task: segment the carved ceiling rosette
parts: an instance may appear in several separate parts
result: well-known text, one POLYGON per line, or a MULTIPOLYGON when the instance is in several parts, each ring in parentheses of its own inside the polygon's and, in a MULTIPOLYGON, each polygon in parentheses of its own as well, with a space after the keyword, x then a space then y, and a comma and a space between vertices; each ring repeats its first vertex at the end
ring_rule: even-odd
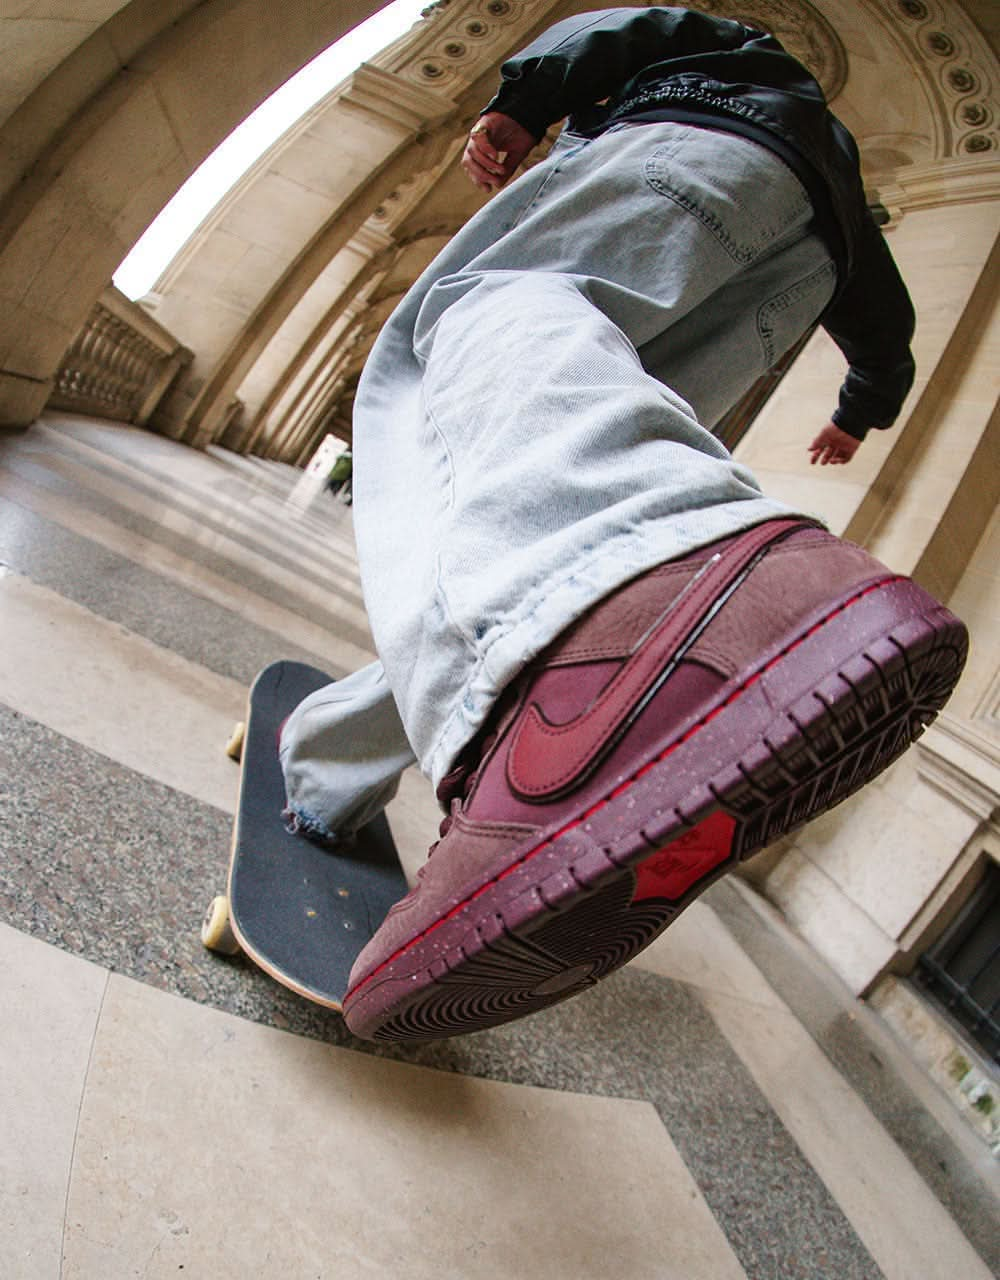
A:
POLYGON ((423 17, 429 21, 425 37, 414 45, 402 62, 393 68, 401 77, 455 96, 492 60, 494 47, 508 43, 504 35, 510 28, 531 25, 531 5, 524 0, 477 0, 471 4, 440 0, 423 11, 423 17))
POLYGON ((944 155, 956 156, 995 153, 1000 147, 996 102, 999 70, 996 59, 971 21, 958 5, 943 0, 881 0, 881 7, 888 15, 897 29, 902 29, 923 70, 933 84, 947 120, 947 129, 943 144, 944 155))

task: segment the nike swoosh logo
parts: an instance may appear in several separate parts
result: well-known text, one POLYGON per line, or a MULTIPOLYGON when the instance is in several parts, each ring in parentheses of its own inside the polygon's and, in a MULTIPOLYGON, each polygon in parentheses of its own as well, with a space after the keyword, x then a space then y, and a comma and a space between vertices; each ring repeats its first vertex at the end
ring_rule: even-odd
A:
POLYGON ((732 591, 770 546, 797 530, 814 526, 814 522, 798 519, 770 521, 749 530, 710 560, 640 641, 608 685, 588 708, 566 724, 552 725, 535 703, 527 707, 514 731, 507 766, 508 783, 516 794, 527 800, 543 801, 555 798, 581 781, 616 743, 668 677, 732 591))

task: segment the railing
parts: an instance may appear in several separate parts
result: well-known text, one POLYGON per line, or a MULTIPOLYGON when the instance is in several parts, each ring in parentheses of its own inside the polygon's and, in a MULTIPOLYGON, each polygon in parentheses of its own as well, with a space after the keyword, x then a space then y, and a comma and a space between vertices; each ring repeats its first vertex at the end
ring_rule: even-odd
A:
POLYGON ((112 286, 105 290, 63 357, 48 404, 53 408, 80 412, 144 426, 182 368, 191 363, 194 355, 145 312, 112 286))

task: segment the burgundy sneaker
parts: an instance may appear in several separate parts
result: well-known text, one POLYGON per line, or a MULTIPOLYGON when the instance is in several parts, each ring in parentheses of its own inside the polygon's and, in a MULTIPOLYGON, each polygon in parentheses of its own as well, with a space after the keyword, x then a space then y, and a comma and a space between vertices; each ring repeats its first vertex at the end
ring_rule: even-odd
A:
POLYGON ((354 966, 343 1008, 351 1032, 375 1040, 430 1040, 510 1021, 581 991, 636 955, 725 870, 839 802, 881 772, 921 733, 950 695, 965 661, 965 626, 913 582, 892 573, 862 550, 802 520, 775 520, 645 573, 602 601, 558 638, 505 692, 486 729, 438 791, 451 812, 413 891, 394 908, 354 966))

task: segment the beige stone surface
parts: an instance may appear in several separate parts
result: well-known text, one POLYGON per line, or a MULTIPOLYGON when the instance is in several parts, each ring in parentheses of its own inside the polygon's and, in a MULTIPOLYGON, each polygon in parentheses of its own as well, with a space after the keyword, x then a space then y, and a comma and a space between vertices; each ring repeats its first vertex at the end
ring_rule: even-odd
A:
MULTIPOLYGON (((36 207, 35 217, 21 224, 0 249, 0 361, 11 371, 39 379, 50 377, 58 366, 63 353, 110 278, 109 260, 116 266, 128 247, 106 227, 100 227, 80 193, 53 185, 36 207)), ((0 421, 6 420, 0 409, 0 421)))
POLYGON ((0 373, 0 402, 4 407, 5 418, 0 418, 0 432, 7 427, 17 430, 25 429, 35 418, 51 395, 55 380, 54 376, 41 380, 21 376, 15 373, 0 373))
POLYGON ((794 843, 767 878, 765 884, 766 896, 781 910, 791 927, 821 955, 856 994, 863 994, 891 962, 895 954, 895 945, 864 910, 856 904, 816 862, 794 843))
POLYGON ((0 46, 4 51, 4 76, 0 84, 0 125, 39 84, 110 17, 127 6, 129 0, 79 0, 71 6, 49 0, 7 0, 0 16, 0 46))
MULTIPOLYGON (((986 527, 996 504, 997 323, 990 294, 990 256, 998 230, 998 208, 993 200, 911 208, 889 234, 889 243, 911 288, 919 317, 915 347, 919 377, 895 429, 869 436, 850 468, 811 470, 802 452, 803 424, 815 424, 844 366, 832 343, 818 334, 786 379, 737 454, 753 468, 766 492, 818 512, 834 530, 862 540, 893 569, 912 573, 946 599, 957 579, 951 603, 973 633, 968 668, 950 705, 949 715, 972 716, 997 677, 998 553, 996 518, 986 527)), ((855 991, 863 991, 892 960, 911 926, 940 895, 979 819, 961 803, 919 777, 911 754, 874 785, 798 834, 790 851, 764 879, 765 891, 855 991)))
POLYGON ((977 819, 958 804, 953 804, 917 776, 916 756, 911 752, 871 785, 855 801, 816 820, 797 837, 797 847, 820 866, 824 875, 840 887, 891 939, 899 939, 921 907, 939 885, 978 824, 977 819))
POLYGON ((225 811, 234 812, 239 774, 222 750, 234 724, 244 713, 246 692, 237 682, 221 677, 95 615, 64 598, 15 574, 0 575, 0 644, 8 660, 0 677, 0 700, 17 711, 114 760, 225 811))
MULTIPOLYGON (((974 637, 984 637, 985 643, 973 645, 966 671, 950 707, 952 713, 970 718, 990 715, 989 708, 982 705, 997 676, 1000 665, 1000 646, 990 642, 1000 635, 1000 511, 996 511, 949 603, 970 629, 974 637)), ((993 725, 994 732, 1000 729, 1000 722, 993 725)))
MULTIPOLYGON (((241 384, 239 394, 251 417, 263 404, 268 396, 297 364, 314 371, 344 326, 334 308, 345 291, 365 268, 369 258, 357 241, 352 241, 334 257, 310 289, 306 290, 270 343, 241 384)), ((274 415, 274 425, 283 424, 287 404, 274 415)), ((302 386, 301 377, 296 384, 302 386)))
MULTIPOLYGON (((1000 1119, 995 1108, 989 1113, 979 1110, 968 1097, 968 1086, 975 1081, 987 1081, 991 1073, 984 1059, 978 1059, 982 1066, 970 1064, 968 1047, 955 1028, 934 1006, 920 996, 911 984, 890 976, 883 980, 872 994, 870 1003, 947 1098, 961 1113, 965 1121, 993 1149, 1000 1143, 1000 1119)), ((987 1177, 996 1170, 987 1168, 987 1177)))
MULTIPOLYGON (((226 199, 185 252, 183 264, 169 271, 157 287, 159 319, 197 350, 197 369, 210 370, 237 337, 244 324, 313 238, 333 219, 343 219, 355 190, 363 186, 378 167, 412 139, 413 135, 448 112, 451 102, 397 81, 388 73, 365 68, 333 91, 325 102, 311 112, 308 121, 292 128, 226 199), (217 315, 211 333, 200 327, 197 339, 189 329, 200 298, 220 289, 229 315, 217 315), (238 258, 238 273, 231 269, 238 258)), ((315 267, 303 278, 303 293, 316 281, 315 267)))
POLYGON ((864 992, 898 953, 910 950, 913 932, 929 902, 947 898, 954 868, 984 816, 932 781, 918 750, 911 751, 859 795, 809 824, 794 838, 792 849, 765 878, 766 894, 779 905, 791 923, 826 958, 856 992, 864 992))
POLYGON ((126 530, 113 521, 71 502, 62 502, 44 489, 21 478, 2 477, 0 481, 0 496, 14 499, 29 510, 103 546, 198 594, 204 595, 254 624, 266 627, 313 652, 326 654, 331 664, 343 673, 371 661, 373 652, 338 636, 331 635, 330 631, 211 570, 198 561, 172 551, 158 542, 126 530))
POLYGON ((809 1160, 844 1212, 887 1280, 989 1280, 991 1273, 893 1140, 840 1075, 810 1035, 788 1011, 751 1007, 728 996, 707 992, 704 1000, 721 1031, 726 1035, 792 1135, 809 1153, 809 1160))
POLYGON ((103 970, 0 924, 0 1075, 4 1097, 0 1109, 0 1232, 4 1280, 54 1280, 60 1273, 63 1220, 79 1111, 84 1092, 92 1045, 108 976, 103 970))
POLYGON ((644 1103, 572 1095, 442 1074, 305 1041, 111 977, 79 1127, 68 1209, 63 1280, 91 1280, 96 1275, 204 1276, 222 1273, 246 1277, 330 1275, 469 1280, 474 1277, 545 1276, 600 1280, 618 1274, 651 1280, 739 1280, 744 1274, 651 1106, 644 1103))
MULTIPOLYGON (((37 67, 40 78, 11 116, 0 125, 0 192, 8 193, 23 181, 23 177, 52 143, 54 137, 70 123, 75 115, 101 87, 117 74, 121 63, 107 37, 108 24, 91 33, 54 67, 44 61, 37 67)), ((159 13, 171 6, 165 4, 156 7, 159 13)))
POLYGON ((199 6, 164 42, 149 44, 134 56, 129 65, 137 75, 153 77, 187 155, 199 163, 237 124, 299 68, 380 6, 371 0, 343 0, 334 7, 319 0, 288 0, 278 7, 267 0, 238 0, 226 5, 199 6))
POLYGON ((994 200, 955 204, 944 202, 938 207, 905 212, 891 235, 891 247, 911 291, 920 321, 915 339, 915 352, 925 372, 940 355, 986 262, 1000 228, 997 205, 994 200))
MULTIPOLYGON (((933 540, 953 498, 963 489, 964 478, 996 407, 1000 383, 997 360, 1000 319, 996 314, 995 272, 986 261, 1000 229, 1000 205, 988 202, 969 207, 961 220, 954 211, 919 211, 905 216, 895 245, 905 274, 909 275, 920 320, 914 355, 931 377, 907 430, 913 435, 912 453, 898 473, 887 470, 876 483, 884 490, 891 484, 870 545, 875 553, 904 572, 913 572, 933 540), (928 252, 923 235, 948 235, 954 238, 930 263, 922 261, 920 271, 908 258, 916 246, 907 239, 907 223, 919 224, 921 251, 928 252), (948 342, 961 324, 961 339, 948 342)), ((964 485, 962 509, 948 513, 957 535, 963 521, 978 520, 974 544, 994 503, 978 510, 972 503, 992 476, 982 474, 964 485)))
POLYGON ((703 901, 696 901, 652 944, 635 959, 634 965, 695 987, 704 992, 712 992, 742 1001, 751 1006, 783 1008, 782 1002, 746 955, 709 905, 703 901))
MULTIPOLYGON (((218 431, 222 413, 235 395, 245 404, 248 433, 256 437, 261 412, 287 446, 284 456, 295 459, 323 412, 323 398, 335 393, 337 378, 328 378, 322 359, 312 362, 310 408, 298 407, 294 427, 270 412, 273 399, 281 393, 283 373, 305 343, 327 349, 331 340, 319 324, 325 314, 347 300, 345 285, 356 270, 337 261, 352 252, 342 233, 361 230, 379 205, 410 201, 455 146, 463 127, 451 116, 463 89, 487 64, 515 46, 529 18, 527 11, 486 12, 467 0, 435 15, 359 70, 289 132, 235 191, 158 285, 160 318, 198 352, 193 378, 207 381, 196 402, 181 393, 167 411, 174 431, 177 419, 189 419, 198 442, 218 431), (225 312, 216 310, 210 326, 197 317, 198 306, 218 273, 216 229, 238 240, 248 250, 241 256, 238 291, 223 285, 225 312), (483 28, 458 60, 450 59, 441 78, 428 79, 419 73, 424 48, 447 43, 446 32, 461 39, 466 19, 474 19, 483 28), (253 246, 274 255, 250 254, 253 246)), ((380 317, 371 313, 364 320, 372 335, 380 317)))
MULTIPOLYGON (((896 947, 907 954, 916 939, 909 936, 936 902, 941 910, 967 844, 986 814, 965 804, 963 789, 943 784, 931 785, 917 748, 862 793, 810 825, 796 837, 794 851, 765 879, 766 890, 798 928, 856 991, 863 991, 889 961, 896 947)), ((948 720, 969 725, 981 750, 1000 757, 1000 726, 990 705, 991 691, 996 689, 1000 659, 996 640, 1000 618, 1000 522, 995 511, 949 602, 971 630, 972 646, 966 670, 947 709, 948 720)), ((952 538, 936 532, 938 522, 911 509, 909 517, 893 521, 898 553, 915 554, 924 539, 934 533, 942 556, 956 555, 960 527, 952 538)), ((936 461, 943 473, 956 470, 944 451, 930 449, 914 458, 916 487, 926 478, 925 499, 930 505, 931 469, 936 461)), ((950 518, 984 520, 992 507, 966 510, 959 503, 950 518)), ((972 486, 967 501, 976 504, 976 488, 972 486)), ((972 779, 977 775, 975 757, 971 757, 972 779)))
MULTIPOLYGON (((0 264, 0 360, 12 371, 38 381, 36 414, 44 402, 44 383, 53 373, 66 346, 131 245, 193 167, 255 106, 305 61, 374 8, 370 0, 348 0, 334 7, 317 0, 291 0, 278 8, 261 0, 237 0, 228 5, 160 6, 156 24, 150 22, 151 5, 133 24, 125 17, 115 30, 118 47, 133 50, 126 74, 118 75, 118 56, 103 35, 78 59, 71 48, 86 33, 79 30, 69 43, 59 35, 59 22, 39 10, 47 32, 31 33, 31 9, 9 19, 4 48, 12 46, 14 27, 26 35, 22 64, 37 53, 38 61, 29 75, 42 82, 30 106, 11 123, 11 138, 0 132, 0 155, 5 183, 20 180, 35 156, 45 154, 45 167, 32 174, 32 183, 19 187, 17 201, 5 209, 0 264)), ((0 379, 0 424, 26 425, 24 387, 0 379)), ((107 5, 83 5, 84 17, 106 13, 107 5)), ((13 95, 19 101, 29 89, 27 82, 15 84, 13 95)))
POLYGON ((824 0, 817 6, 832 25, 849 53, 849 77, 834 105, 835 111, 862 142, 862 151, 872 165, 888 161, 903 162, 932 157, 935 136, 934 117, 937 107, 934 95, 908 59, 896 25, 880 11, 845 0, 824 0), (872 109, 878 103, 878 123, 872 120, 872 109))
MULTIPOLYGON (((247 570, 278 587, 287 582, 287 569, 275 561, 276 554, 289 549, 279 536, 261 537, 257 548, 248 548, 240 542, 239 511, 231 512, 213 528, 206 527, 203 517, 204 505, 197 499, 177 497, 175 510, 160 513, 161 526, 196 544, 208 552, 242 562, 247 570)), ((297 560, 305 573, 311 571, 315 578, 322 578, 335 563, 341 570, 337 583, 339 617, 363 634, 367 631, 367 622, 352 547, 338 553, 337 548, 314 548, 314 555, 300 545, 296 547, 297 560)), ((134 473, 127 472, 116 479, 94 474, 84 463, 57 457, 44 460, 44 475, 60 476, 73 483, 83 479, 94 491, 120 507, 141 517, 149 512, 149 498, 136 490, 134 473)), ((301 597, 318 612, 329 607, 331 595, 329 583, 304 580, 300 585, 301 597)))
POLYGON ((979 341, 980 332, 971 333, 969 342, 949 352, 947 346, 987 265, 1000 224, 1000 214, 992 201, 909 211, 889 234, 889 244, 912 293, 919 320, 913 347, 919 376, 897 424, 887 432, 872 431, 850 465, 842 468, 811 468, 806 447, 834 408, 847 365, 832 341, 822 332, 814 336, 735 453, 750 468, 767 494, 819 514, 835 532, 858 538, 895 568, 910 573, 935 532, 990 418, 997 392, 995 339, 979 341), (966 397, 955 400, 955 383, 974 349, 979 364, 968 372, 966 397))

